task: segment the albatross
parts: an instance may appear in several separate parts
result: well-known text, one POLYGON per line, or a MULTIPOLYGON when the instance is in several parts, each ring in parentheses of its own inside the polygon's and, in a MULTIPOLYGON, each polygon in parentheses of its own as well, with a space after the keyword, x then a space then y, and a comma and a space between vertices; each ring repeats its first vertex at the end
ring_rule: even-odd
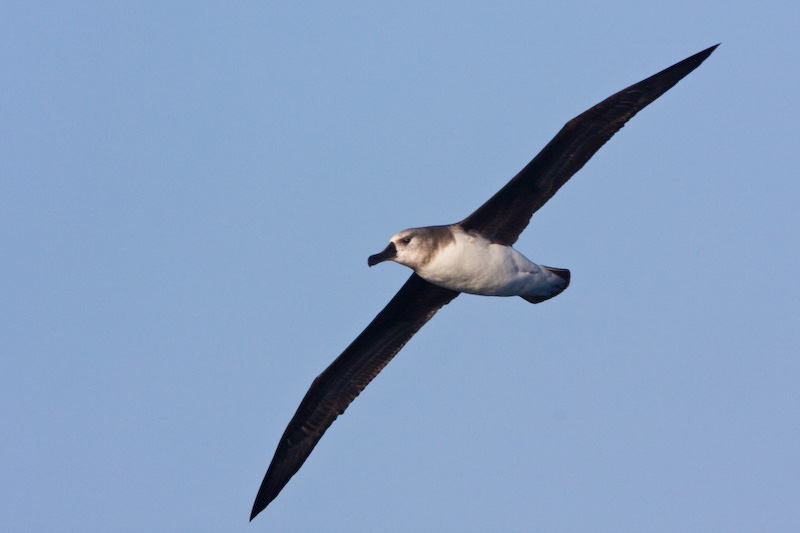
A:
POLYGON ((448 225, 407 229, 394 235, 384 250, 368 258, 369 267, 385 261, 394 261, 412 269, 413 273, 400 290, 359 336, 313 382, 283 434, 258 492, 252 509, 251 520, 272 502, 309 456, 321 437, 334 421, 422 326, 441 308, 461 293, 495 296, 519 296, 532 303, 540 303, 561 293, 569 286, 570 272, 564 269, 535 264, 512 247, 534 213, 548 201, 626 122, 696 68, 716 49, 715 45, 613 95, 568 122, 534 159, 484 204, 462 221, 448 225))

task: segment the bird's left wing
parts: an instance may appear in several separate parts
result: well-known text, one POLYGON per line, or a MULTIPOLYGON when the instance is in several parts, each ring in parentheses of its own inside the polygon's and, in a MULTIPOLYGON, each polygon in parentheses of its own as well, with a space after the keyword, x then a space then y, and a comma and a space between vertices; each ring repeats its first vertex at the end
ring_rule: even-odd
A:
POLYGON ((697 67, 716 49, 715 45, 611 96, 568 122, 538 155, 506 185, 471 215, 459 223, 465 231, 476 231, 491 241, 510 246, 515 242, 533 214, 613 136, 629 119, 672 87, 697 67))
POLYGON ((410 278, 395 296, 370 324, 330 366, 315 379, 281 438, 274 456, 256 497, 252 511, 251 520, 273 500, 308 457, 326 430, 417 331, 443 306, 456 297, 459 293, 429 283, 413 273, 410 278))

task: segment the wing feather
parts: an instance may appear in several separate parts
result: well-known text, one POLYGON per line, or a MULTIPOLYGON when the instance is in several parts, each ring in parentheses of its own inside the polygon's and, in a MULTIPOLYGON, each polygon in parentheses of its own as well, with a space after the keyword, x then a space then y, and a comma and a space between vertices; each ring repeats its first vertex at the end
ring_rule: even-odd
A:
POLYGON ((548 201, 565 182, 571 177, 630 119, 638 112, 663 94, 702 63, 719 45, 715 45, 615 94, 569 121, 536 157, 496 194, 468 217, 459 223, 466 231, 476 231, 491 241, 511 246, 528 224, 532 214, 548 201))
POLYGON ((434 285, 413 274, 395 296, 367 327, 335 361, 315 379, 281 438, 273 458, 255 500, 251 516, 251 520, 273 500, 308 457, 326 430, 417 331, 443 306, 460 294, 434 285))

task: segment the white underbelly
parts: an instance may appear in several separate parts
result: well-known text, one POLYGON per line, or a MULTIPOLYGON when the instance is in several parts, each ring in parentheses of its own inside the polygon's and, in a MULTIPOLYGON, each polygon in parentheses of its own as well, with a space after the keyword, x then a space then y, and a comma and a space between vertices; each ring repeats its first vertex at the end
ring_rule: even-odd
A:
POLYGON ((458 233, 454 243, 440 250, 427 265, 417 269, 419 275, 432 283, 452 290, 481 295, 502 296, 537 295, 551 292, 554 286, 563 282, 551 272, 532 262, 511 247, 495 244, 477 236, 458 233))

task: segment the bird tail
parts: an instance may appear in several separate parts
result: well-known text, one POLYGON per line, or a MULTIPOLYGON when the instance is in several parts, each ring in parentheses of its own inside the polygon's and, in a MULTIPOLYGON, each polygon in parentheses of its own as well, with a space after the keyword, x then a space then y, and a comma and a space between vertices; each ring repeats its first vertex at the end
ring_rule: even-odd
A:
POLYGON ((565 290, 569 286, 570 280, 570 271, 567 269, 553 268, 542 265, 543 268, 560 278, 558 282, 553 284, 550 291, 546 294, 540 295, 527 296, 523 295, 522 298, 531 303, 540 303, 556 296, 565 290))

